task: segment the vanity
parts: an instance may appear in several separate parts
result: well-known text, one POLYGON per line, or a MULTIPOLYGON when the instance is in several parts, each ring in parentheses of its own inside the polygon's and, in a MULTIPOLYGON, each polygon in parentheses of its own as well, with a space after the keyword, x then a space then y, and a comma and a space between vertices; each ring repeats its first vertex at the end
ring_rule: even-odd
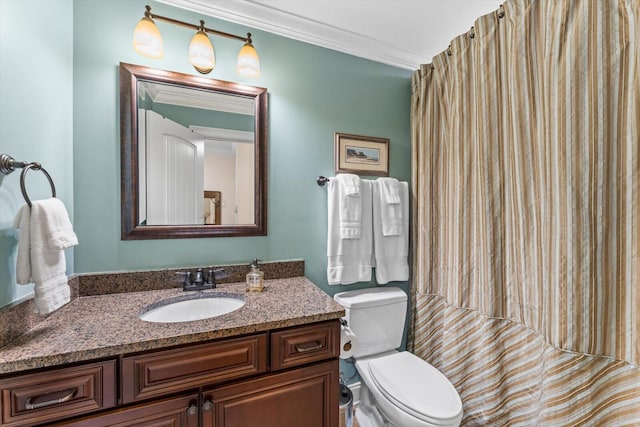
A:
POLYGON ((54 425, 59 426, 165 425, 194 427, 251 426, 338 426, 338 395, 340 319, 344 313, 343 309, 304 276, 265 280, 266 290, 261 293, 245 293, 245 283, 228 283, 208 292, 244 293, 246 305, 230 313, 207 319, 176 323, 156 323, 141 321, 138 316, 142 307, 184 293, 181 289, 175 288, 79 297, 12 342, 0 348, 0 387, 2 407, 2 426, 54 425))

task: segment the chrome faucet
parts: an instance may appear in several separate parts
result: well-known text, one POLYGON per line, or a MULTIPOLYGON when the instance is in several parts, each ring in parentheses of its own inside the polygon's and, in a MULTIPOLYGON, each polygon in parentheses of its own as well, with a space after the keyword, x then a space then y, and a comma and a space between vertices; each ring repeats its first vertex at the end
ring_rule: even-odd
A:
POLYGON ((192 272, 176 272, 177 280, 183 284, 183 291, 198 291, 211 289, 215 289, 217 285, 216 281, 228 277, 228 274, 224 274, 224 269, 209 269, 205 280, 203 271, 201 268, 196 270, 195 277, 192 272))

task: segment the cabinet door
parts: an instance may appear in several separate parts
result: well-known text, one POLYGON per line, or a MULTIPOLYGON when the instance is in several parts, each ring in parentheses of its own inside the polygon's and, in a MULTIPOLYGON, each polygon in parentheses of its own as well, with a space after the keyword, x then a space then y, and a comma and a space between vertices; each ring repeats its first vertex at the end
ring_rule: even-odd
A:
POLYGON ((338 391, 338 373, 339 369, 338 360, 326 362, 222 387, 204 393, 205 404, 212 401, 213 411, 203 411, 203 427, 337 427, 339 410, 338 391))
POLYGON ((63 426, 70 427, 149 427, 198 427, 199 412, 198 407, 198 394, 157 401, 129 408, 116 410, 91 417, 86 417, 57 424, 51 427, 63 426))

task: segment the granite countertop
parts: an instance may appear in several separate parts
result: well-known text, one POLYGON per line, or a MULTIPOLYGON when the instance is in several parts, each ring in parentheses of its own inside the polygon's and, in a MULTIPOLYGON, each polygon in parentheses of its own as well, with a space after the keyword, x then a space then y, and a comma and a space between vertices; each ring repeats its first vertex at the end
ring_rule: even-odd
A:
POLYGON ((314 284, 303 276, 265 281, 266 290, 261 293, 246 293, 244 283, 221 284, 217 289, 204 292, 224 292, 237 293, 246 296, 246 304, 236 311, 209 319, 169 324, 145 322, 138 318, 139 311, 149 304, 166 298, 185 294, 180 288, 82 297, 74 300, 16 339, 0 348, 0 374, 108 357, 184 344, 194 343, 339 318, 344 315, 344 309, 314 284))

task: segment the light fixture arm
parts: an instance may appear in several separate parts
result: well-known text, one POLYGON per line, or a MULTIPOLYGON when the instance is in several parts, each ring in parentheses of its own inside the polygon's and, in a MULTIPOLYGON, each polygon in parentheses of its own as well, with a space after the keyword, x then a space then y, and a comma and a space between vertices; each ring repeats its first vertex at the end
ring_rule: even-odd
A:
POLYGON ((202 30, 206 33, 208 33, 224 37, 233 39, 240 40, 246 43, 252 43, 251 37, 251 33, 247 33, 247 37, 238 36, 233 34, 220 31, 208 28, 204 26, 204 21, 201 21, 201 25, 196 25, 185 22, 171 18, 155 14, 151 12, 151 6, 145 5, 146 10, 144 15, 149 18, 166 22, 176 25, 185 27, 197 31, 202 30))

